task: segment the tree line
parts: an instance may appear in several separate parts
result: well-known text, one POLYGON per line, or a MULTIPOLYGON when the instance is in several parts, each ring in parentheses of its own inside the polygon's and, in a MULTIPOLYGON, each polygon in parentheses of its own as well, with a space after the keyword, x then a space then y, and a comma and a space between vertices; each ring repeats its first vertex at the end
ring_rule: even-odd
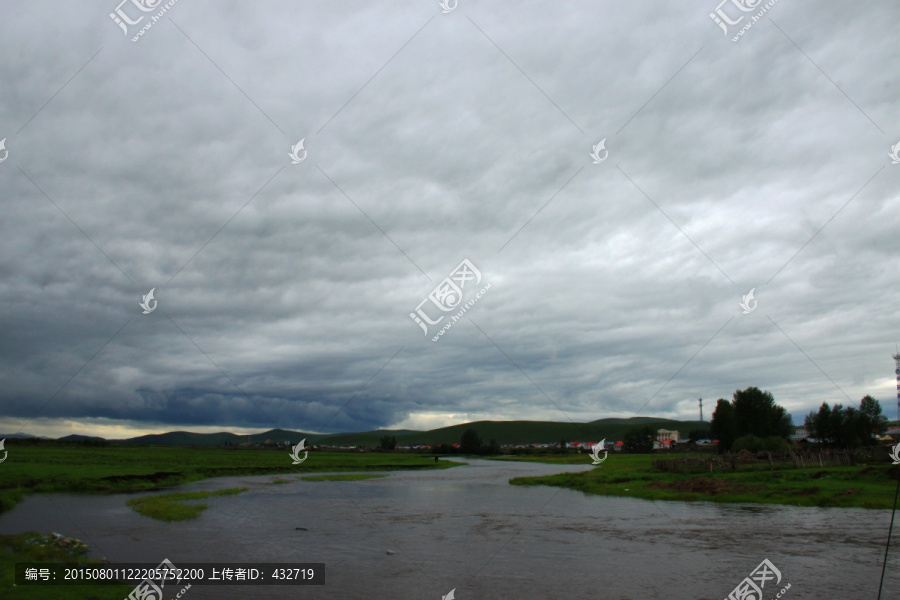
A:
MULTIPOLYGON (((788 438, 794 431, 790 414, 781 406, 776 403, 771 393, 754 387, 736 391, 731 401, 718 399, 711 423, 711 434, 719 440, 720 451, 738 451, 745 449, 752 451, 767 450, 776 451, 789 449, 788 438)), ((836 405, 832 408, 824 402, 818 411, 811 411, 805 419, 808 436, 827 446, 849 448, 872 445, 876 443, 874 436, 886 430, 887 421, 877 400, 867 395, 860 400, 859 408, 836 405)))

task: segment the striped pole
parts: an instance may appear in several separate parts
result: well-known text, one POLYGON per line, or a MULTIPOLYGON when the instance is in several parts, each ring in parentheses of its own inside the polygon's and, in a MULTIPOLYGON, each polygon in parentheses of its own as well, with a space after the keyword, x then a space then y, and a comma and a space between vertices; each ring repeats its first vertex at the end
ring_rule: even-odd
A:
POLYGON ((896 365, 895 372, 897 379, 897 400, 898 418, 898 422, 900 422, 900 354, 894 354, 893 357, 895 361, 896 365))

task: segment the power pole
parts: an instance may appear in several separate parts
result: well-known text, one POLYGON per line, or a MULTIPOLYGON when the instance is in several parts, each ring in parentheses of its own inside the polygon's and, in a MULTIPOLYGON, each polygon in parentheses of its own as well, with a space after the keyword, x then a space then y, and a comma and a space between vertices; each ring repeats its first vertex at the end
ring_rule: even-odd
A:
MULTIPOLYGON (((697 400, 699 401, 700 417, 700 421, 702 422, 704 421, 703 416, 702 401, 702 397, 697 400)), ((898 395, 898 406, 900 406, 900 395, 898 395)))
POLYGON ((896 364, 895 373, 897 377, 897 404, 898 418, 898 422, 900 422, 900 353, 892 355, 896 364))

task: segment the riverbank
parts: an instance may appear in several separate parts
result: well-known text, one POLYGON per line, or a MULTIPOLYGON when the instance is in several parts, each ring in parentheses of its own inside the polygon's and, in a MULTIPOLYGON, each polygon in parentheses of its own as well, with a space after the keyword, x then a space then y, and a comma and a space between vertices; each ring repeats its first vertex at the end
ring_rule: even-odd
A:
POLYGON ((92 447, 72 445, 68 446, 19 446, 0 467, 0 512, 8 511, 28 494, 69 492, 102 494, 154 490, 215 477, 275 474, 296 474, 301 475, 318 473, 413 470, 452 468, 458 464, 444 460, 436 462, 432 456, 395 453, 311 452, 300 465, 293 465, 288 450, 163 447, 92 447))
MULTIPOLYGON (((892 509, 900 469, 891 470, 891 464, 861 465, 800 469, 779 467, 771 468, 768 463, 741 465, 736 472, 696 475, 665 472, 652 468, 651 461, 656 455, 626 454, 612 456, 591 471, 536 477, 520 477, 509 480, 512 485, 545 485, 569 488, 591 494, 632 497, 650 500, 701 501, 724 503, 780 504, 794 506, 892 509)), ((507 460, 556 464, 591 464, 590 455, 565 455, 561 456, 530 456, 501 458, 507 460)))
POLYGON ((82 600, 121 600, 129 594, 134 586, 124 585, 89 585, 44 587, 36 586, 14 586, 15 563, 52 563, 77 562, 90 566, 101 566, 100 561, 86 561, 83 555, 88 552, 88 546, 79 540, 56 534, 43 535, 36 532, 29 532, 21 534, 0 536, 0 589, 4 590, 2 598, 10 600, 56 600, 62 597, 73 597, 75 593, 82 600))

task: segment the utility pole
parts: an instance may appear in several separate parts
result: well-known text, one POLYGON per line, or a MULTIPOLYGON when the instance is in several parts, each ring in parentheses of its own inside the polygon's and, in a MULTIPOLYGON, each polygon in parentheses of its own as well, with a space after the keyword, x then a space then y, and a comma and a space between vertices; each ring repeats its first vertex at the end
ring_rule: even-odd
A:
POLYGON ((897 377, 897 404, 898 418, 898 422, 900 422, 900 353, 892 355, 896 364, 895 373, 897 377))
MULTIPOLYGON (((700 417, 700 421, 702 422, 704 421, 703 417, 702 398, 699 398, 698 401, 699 401, 700 417)), ((898 396, 898 407, 900 407, 900 396, 898 396)))

